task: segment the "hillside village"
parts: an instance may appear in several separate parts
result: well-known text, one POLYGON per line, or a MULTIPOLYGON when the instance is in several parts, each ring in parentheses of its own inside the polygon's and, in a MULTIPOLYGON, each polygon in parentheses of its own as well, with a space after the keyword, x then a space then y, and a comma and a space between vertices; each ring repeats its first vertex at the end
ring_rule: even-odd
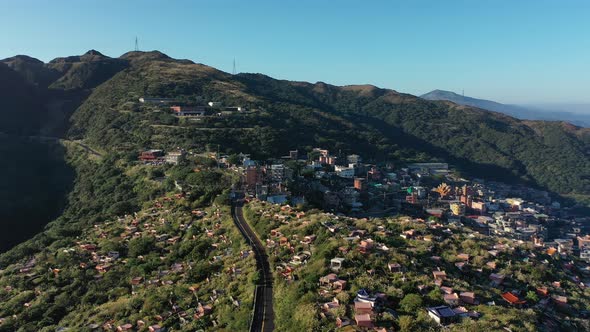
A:
MULTIPOLYGON (((246 216, 266 245, 277 282, 275 297, 283 299, 276 304, 277 324, 288 324, 292 307, 310 305, 314 308, 312 325, 359 330, 374 329, 386 331, 398 328, 449 326, 459 329, 468 324, 495 329, 508 326, 513 330, 533 330, 539 321, 547 329, 587 326, 590 314, 587 287, 590 282, 590 236, 585 226, 587 219, 551 200, 549 194, 532 188, 476 179, 468 180, 458 176, 445 162, 417 163, 398 168, 391 164, 379 165, 363 163, 360 155, 337 156, 324 149, 317 148, 304 154, 294 150, 284 157, 261 162, 253 160, 247 155, 199 154, 216 160, 217 167, 241 175, 241 188, 246 192, 246 216)), ((141 153, 137 161, 149 165, 183 163, 194 154, 180 149, 175 151, 148 150, 141 153)), ((182 183, 176 183, 177 189, 182 190, 182 183)))
POLYGON ((444 326, 469 318, 480 322, 478 326, 501 328, 486 319, 496 320, 500 311, 518 318, 521 314, 530 319, 528 328, 525 318, 517 329, 531 329, 537 319, 548 330, 571 325, 565 317, 589 318, 587 295, 590 277, 588 229, 584 227, 587 221, 552 201, 547 193, 522 186, 512 186, 479 179, 472 181, 457 177, 445 163, 420 163, 397 169, 389 165, 382 167, 361 163, 358 155, 347 155, 345 165, 325 149, 313 149, 306 158, 298 158, 298 151, 293 151, 279 163, 258 167, 246 157, 242 160, 245 188, 250 193, 249 216, 274 258, 277 278, 294 287, 303 280, 317 279, 314 286, 306 285, 315 291, 320 320, 333 322, 338 327, 352 325, 358 328, 391 328, 391 316, 398 317, 398 311, 419 317, 426 313, 434 322, 444 326), (323 196, 318 205, 334 213, 304 212, 309 192, 299 189, 308 188, 320 188, 323 196), (406 305, 411 299, 422 305, 410 309, 406 305), (407 215, 392 219, 386 215, 407 215), (288 191, 294 187, 298 195, 288 191))
POLYGON ((586 326, 588 314, 587 287, 578 278, 587 278, 586 274, 568 260, 549 255, 545 249, 524 241, 480 234, 469 227, 440 221, 407 217, 385 218, 353 218, 315 211, 303 212, 285 205, 279 206, 254 199, 248 206, 247 217, 265 240, 275 269, 279 292, 285 303, 284 311, 301 297, 314 306, 319 325, 356 330, 375 329, 385 331, 436 328, 436 325, 450 326, 452 330, 472 326, 482 330, 496 330, 506 326, 513 330, 534 331, 538 322, 547 330, 577 326, 586 326), (575 322, 566 320, 566 316, 579 318, 575 322))
MULTIPOLYGON (((247 155, 241 154, 231 156, 205 153, 200 155, 217 159, 219 167, 232 169, 241 175, 243 188, 250 197, 276 204, 304 205, 318 208, 338 214, 359 217, 374 217, 403 214, 418 218, 440 220, 452 224, 468 226, 485 235, 495 235, 531 243, 563 257, 574 256, 585 262, 590 262, 590 229, 588 218, 570 208, 562 208, 560 202, 552 200, 548 192, 520 185, 512 185, 481 179, 468 180, 457 176, 447 163, 415 163, 396 169, 391 163, 381 166, 363 163, 360 155, 348 155, 341 161, 324 149, 317 148, 301 157, 297 151, 290 151, 289 155, 279 159, 262 162, 253 160, 247 155)), ((156 165, 166 164, 177 165, 187 158, 187 152, 180 149, 166 153, 162 150, 150 150, 142 152, 138 158, 141 163, 156 165)))
MULTIPOLYGON (((468 180, 457 176, 447 163, 413 163, 399 169, 390 164, 382 166, 362 163, 360 155, 347 155, 345 161, 339 161, 339 157, 331 155, 327 150, 318 148, 299 159, 297 151, 291 151, 289 156, 261 167, 246 156, 241 157, 244 186, 250 197, 273 203, 297 205, 303 203, 339 214, 358 217, 375 217, 402 214, 417 218, 441 221, 453 225, 469 227, 484 235, 494 235, 531 243, 565 259, 578 258, 584 263, 590 256, 588 218, 570 208, 562 208, 560 202, 552 200, 547 192, 520 185, 511 185, 480 179, 468 180)), ((586 270, 588 266, 581 264, 580 271, 586 270)), ((221 162, 226 165, 228 158, 221 158, 221 162)))
POLYGON ((51 315, 60 308, 60 303, 67 303, 69 296, 79 297, 77 301, 103 303, 85 311, 74 310, 62 320, 64 325, 58 331, 141 331, 160 332, 178 328, 185 330, 214 329, 232 331, 248 329, 253 299, 255 270, 253 254, 233 224, 228 206, 222 206, 191 210, 186 197, 190 192, 167 194, 155 200, 144 210, 132 215, 125 215, 107 222, 94 225, 73 243, 64 244, 55 251, 43 252, 17 264, 11 265, 0 271, 0 298, 3 304, 0 308, 0 331, 17 330, 19 322, 32 322, 39 315, 51 315), (86 284, 84 293, 72 294, 71 287, 86 284))
POLYGON ((129 52, 107 80, 94 84, 69 116, 67 142, 84 142, 65 155, 77 174, 64 214, 31 239, 0 256, 0 331, 242 331, 253 327, 261 283, 272 290, 276 331, 411 331, 422 330, 485 331, 590 330, 590 232, 587 211, 529 183, 580 199, 587 198, 587 165, 584 133, 553 123, 525 123, 480 110, 426 101, 390 90, 367 86, 337 86, 275 80, 261 74, 230 75, 200 64, 172 59, 159 53, 129 52), (265 249, 264 256, 237 224, 237 206, 265 249), (457 169, 483 175, 491 168, 490 179, 468 178, 457 169), (272 270, 272 278, 259 267, 262 255, 272 270), (497 172, 512 170, 505 178, 497 172), (561 170, 555 178, 550 169, 561 170), (145 94, 167 97, 139 97, 145 94))

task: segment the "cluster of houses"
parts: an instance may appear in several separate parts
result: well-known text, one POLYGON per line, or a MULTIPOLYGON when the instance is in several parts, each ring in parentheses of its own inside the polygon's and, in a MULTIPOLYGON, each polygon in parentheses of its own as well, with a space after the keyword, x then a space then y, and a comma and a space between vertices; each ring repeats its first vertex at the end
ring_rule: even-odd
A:
POLYGON ((590 233, 590 218, 577 214, 569 208, 563 208, 559 202, 552 200, 547 192, 520 185, 512 185, 479 179, 469 180, 456 176, 446 163, 433 162, 408 164, 404 167, 395 168, 390 162, 380 165, 365 163, 360 155, 335 155, 322 148, 315 148, 305 154, 293 149, 288 155, 263 164, 241 154, 239 167, 243 175, 244 189, 253 197, 273 203, 296 205, 305 201, 325 210, 357 217, 390 215, 399 213, 422 218, 433 217, 453 224, 470 226, 485 235, 495 235, 528 242, 551 250, 555 249, 557 254, 579 260, 578 264, 581 269, 587 269, 590 262, 590 251, 587 241, 581 240, 590 233), (287 188, 289 182, 298 184, 296 188, 305 188, 305 192, 294 195, 287 188), (294 161, 300 164, 299 170, 291 169, 287 161, 294 161))
MULTIPOLYGON (((117 221, 94 225, 94 236, 98 239, 118 238, 124 243, 128 243, 131 239, 149 237, 154 238, 157 246, 162 253, 172 252, 171 248, 185 236, 186 231, 193 227, 194 222, 204 227, 205 235, 214 241, 210 250, 219 252, 214 256, 213 261, 221 261, 226 256, 231 256, 231 242, 223 232, 221 225, 218 220, 220 216, 218 211, 210 220, 205 218, 207 212, 194 209, 188 222, 176 222, 170 219, 170 203, 175 200, 181 200, 185 198, 182 194, 178 194, 173 197, 164 197, 156 200, 152 208, 148 211, 130 216, 121 217, 117 221), (114 235, 113 230, 119 229, 123 226, 123 232, 114 235), (170 232, 163 232, 164 228, 170 232)), ((187 272, 193 268, 196 262, 190 261, 180 261, 171 263, 167 269, 161 269, 149 276, 134 276, 129 279, 132 295, 148 291, 153 288, 175 285, 179 277, 184 280, 187 272)), ((219 297, 223 295, 223 290, 214 290, 210 293, 196 296, 200 289, 200 285, 192 285, 189 289, 197 298, 201 299, 194 308, 183 309, 172 303, 171 310, 155 316, 154 321, 161 322, 172 316, 176 316, 184 322, 190 318, 199 319, 212 313, 214 304, 219 297), (210 303, 202 303, 205 298, 210 303)), ((99 274, 95 276, 98 280, 116 264, 125 264, 130 257, 121 258, 119 253, 115 251, 110 251, 105 254, 97 245, 89 243, 79 244, 81 250, 90 253, 91 261, 80 262, 80 268, 84 269, 94 267, 99 274)), ((144 327, 145 323, 140 320, 136 324, 126 323, 116 326, 117 331, 130 331, 144 327)), ((163 331, 157 324, 149 327, 156 331, 163 331)), ((107 322, 102 325, 103 329, 111 330, 108 325, 113 323, 107 322)), ((239 269, 234 269, 233 274, 240 274, 239 269)), ((143 256, 132 257, 144 261, 143 256)))
MULTIPOLYGON (((281 206, 281 212, 266 215, 284 225, 294 222, 308 223, 304 213, 291 208, 299 203, 310 202, 321 193, 319 205, 326 210, 359 218, 400 213, 408 215, 412 221, 424 224, 440 235, 424 234, 411 228, 398 235, 407 240, 431 242, 454 234, 457 227, 474 230, 479 236, 504 238, 525 244, 530 244, 535 248, 523 255, 522 260, 533 259, 536 255, 543 254, 571 261, 565 268, 573 281, 583 287, 590 283, 590 239, 587 219, 581 217, 552 201, 546 192, 530 188, 475 179, 471 181, 456 176, 446 163, 417 163, 398 168, 391 164, 378 165, 364 163, 360 155, 334 155, 325 149, 317 148, 304 154, 296 150, 283 157, 261 163, 251 159, 249 155, 239 154, 239 165, 232 165, 228 156, 215 155, 220 166, 234 168, 243 174, 243 187, 248 194, 248 199, 256 199, 281 206), (293 181, 306 190, 293 195, 288 188, 293 181), (293 162, 299 163, 297 169, 292 167, 293 162)), ((289 251, 290 257, 284 257, 277 269, 280 275, 289 282, 295 280, 299 269, 310 259, 316 235, 308 234, 302 237, 295 235, 287 236, 279 228, 271 230, 266 241, 268 250, 275 253, 289 251)), ((434 278, 434 283, 443 293, 444 302, 439 307, 427 308, 428 314, 438 322, 445 323, 464 317, 476 318, 478 313, 468 310, 470 302, 478 302, 472 289, 453 290, 447 278, 434 278)), ((334 270, 320 281, 321 294, 329 300, 324 308, 342 307, 334 295, 347 287, 348 281, 334 270)), ((353 230, 343 238, 358 240, 358 250, 363 254, 374 252, 387 252, 387 246, 370 238, 361 230, 353 230)), ((478 270, 487 271, 490 284, 500 287, 511 277, 501 274, 493 259, 478 270)), ((504 303, 517 307, 534 305, 526 302, 519 290, 508 289, 500 296, 504 303)), ((567 308, 567 294, 558 288, 551 294, 542 296, 541 305, 558 305, 567 308)), ((458 271, 470 271, 473 267, 471 263, 474 258, 463 255, 457 257, 453 264, 458 271)), ((347 228, 332 220, 322 224, 333 234, 347 228)), ((499 246, 490 248, 488 253, 494 257, 509 249, 499 246)), ((395 272, 397 262, 392 262, 388 269, 395 272)), ((342 259, 340 266, 345 261, 342 257, 334 257, 333 264, 342 259)), ((432 262, 442 259, 433 254, 432 262)), ((261 211, 264 215, 270 211, 261 211)))
MULTIPOLYGON (((460 222, 451 223, 441 218, 419 218, 405 217, 398 221, 405 225, 397 234, 389 230, 385 219, 362 219, 329 213, 322 213, 319 222, 316 215, 310 215, 288 205, 274 205, 254 198, 250 205, 260 217, 268 219, 275 227, 265 237, 269 254, 279 256, 279 261, 275 266, 280 277, 291 283, 300 279, 301 269, 312 260, 317 242, 318 233, 301 233, 300 229, 315 229, 308 226, 318 221, 332 239, 338 239, 343 245, 338 248, 337 255, 328 260, 327 273, 318 279, 318 295, 325 301, 318 303, 321 316, 334 321, 338 327, 352 325, 362 328, 373 328, 384 329, 377 318, 385 312, 394 312, 391 300, 384 294, 365 289, 359 290, 353 301, 343 302, 339 294, 343 292, 350 292, 355 279, 358 275, 358 264, 366 264, 377 257, 387 262, 384 266, 370 265, 366 272, 369 276, 386 280, 406 280, 408 270, 415 265, 425 266, 432 271, 431 281, 421 280, 417 291, 424 296, 429 292, 435 290, 441 294, 441 305, 423 308, 432 319, 442 325, 452 324, 465 319, 479 319, 482 314, 474 309, 481 304, 492 306, 500 305, 518 309, 534 306, 540 308, 556 321, 560 319, 555 310, 568 309, 568 291, 560 286, 559 280, 549 281, 540 280, 540 284, 527 284, 510 274, 506 274, 504 267, 513 260, 524 262, 539 261, 545 249, 525 241, 493 234, 484 234, 476 228, 460 222), (476 255, 460 252, 454 255, 438 251, 435 245, 457 237, 487 244, 487 251, 476 255), (402 259, 395 255, 400 252, 400 248, 394 249, 378 240, 397 236, 407 242, 402 252, 412 253, 420 247, 432 252, 429 262, 411 260, 411 254, 402 259), (539 296, 538 302, 532 302, 524 297, 530 289, 539 296), (363 256, 363 262, 349 260, 353 251, 363 256), (473 279, 479 280, 477 287, 468 286, 473 279), (367 228, 359 227, 359 221, 367 222, 367 228)), ((587 285, 577 278, 574 264, 567 263, 572 280, 583 288, 587 285)), ((587 247, 589 236, 577 240, 587 247)), ((538 263, 550 265, 551 261, 538 263)))
MULTIPOLYGON (((126 215, 115 220, 97 224, 77 242, 75 247, 61 249, 62 254, 68 256, 78 264, 77 268, 89 271, 95 271, 94 282, 101 282, 107 273, 120 273, 120 267, 128 264, 131 259, 141 262, 148 260, 145 256, 128 257, 117 251, 103 249, 102 244, 115 241, 126 247, 134 239, 152 238, 156 248, 150 252, 159 254, 162 265, 158 270, 146 275, 131 275, 127 281, 131 295, 146 294, 158 288, 182 286, 189 282, 188 274, 199 261, 195 260, 172 260, 168 257, 175 252, 175 245, 180 241, 211 241, 205 256, 210 258, 209 264, 221 264, 221 269, 224 279, 246 282, 247 277, 242 271, 241 266, 252 253, 248 250, 233 252, 234 246, 225 227, 220 221, 224 214, 215 208, 210 212, 195 210, 189 213, 179 211, 173 207, 185 200, 184 194, 177 194, 156 199, 151 208, 132 215, 126 215)), ((150 325, 141 319, 135 322, 122 322, 112 319, 88 325, 91 330, 124 331, 132 331, 143 329, 155 332, 163 332, 162 323, 170 318, 177 319, 183 324, 192 320, 198 320, 211 315, 219 302, 230 302, 233 306, 240 307, 241 301, 228 295, 220 283, 216 289, 215 275, 210 275, 204 283, 191 284, 189 289, 193 297, 194 306, 183 308, 172 300, 169 304, 169 309, 154 316, 150 325)), ((37 268, 37 259, 33 257, 23 264, 15 265, 10 269, 27 278, 35 277, 41 273, 37 268)), ((47 273, 57 277, 65 267, 57 266, 50 268, 47 273)), ((11 286, 7 286, 9 291, 18 292, 11 286)))
POLYGON ((194 103, 183 103, 171 98, 143 97, 138 100, 142 104, 154 106, 158 107, 163 106, 168 106, 173 115, 180 117, 193 117, 216 116, 228 116, 249 111, 244 106, 224 106, 223 103, 216 101, 211 101, 204 103, 202 98, 197 98, 194 103))

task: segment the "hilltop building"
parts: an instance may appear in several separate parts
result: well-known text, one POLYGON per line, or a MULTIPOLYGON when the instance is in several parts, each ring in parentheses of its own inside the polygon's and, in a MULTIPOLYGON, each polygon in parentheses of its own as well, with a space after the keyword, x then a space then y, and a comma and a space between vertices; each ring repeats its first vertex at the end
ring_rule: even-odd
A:
POLYGON ((183 161, 185 156, 185 152, 181 150, 177 151, 173 151, 169 152, 165 155, 165 159, 166 163, 174 165, 177 165, 183 161))
POLYGON ((148 97, 142 97, 138 99, 140 103, 151 104, 170 104, 176 102, 176 100, 172 98, 168 98, 148 97))
POLYGON ((152 150, 148 150, 141 153, 139 159, 142 161, 155 161, 162 158, 163 154, 163 150, 153 149, 152 150))
POLYGON ((170 108, 174 113, 175 115, 180 116, 203 116, 206 114, 206 110, 204 106, 171 106, 170 108))

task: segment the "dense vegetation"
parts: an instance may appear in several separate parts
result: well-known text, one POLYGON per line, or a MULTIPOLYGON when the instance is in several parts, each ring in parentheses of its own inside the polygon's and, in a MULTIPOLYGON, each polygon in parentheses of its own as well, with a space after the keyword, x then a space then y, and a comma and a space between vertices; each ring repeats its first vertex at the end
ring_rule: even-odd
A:
POLYGON ((55 142, 44 142, 8 135, 0 135, 0 155, 4 156, 0 169, 2 176, 0 183, 0 220, 4 231, 0 233, 0 253, 40 232, 48 222, 58 217, 65 204, 67 192, 71 187, 74 176, 73 171, 65 161, 65 152, 63 146, 55 142))
POLYGON ((580 331, 588 329, 588 320, 579 318, 579 313, 589 306, 589 290, 578 286, 563 266, 568 262, 548 255, 541 249, 535 250, 532 245, 497 237, 478 234, 466 227, 443 226, 434 221, 401 217, 366 219, 339 217, 316 210, 305 211, 255 200, 245 207, 245 216, 267 246, 271 264, 275 272, 275 298, 280 299, 275 306, 275 324, 278 331, 335 331, 337 317, 355 319, 354 299, 361 288, 372 294, 384 294, 375 306, 373 322, 378 326, 392 328, 396 331, 498 331, 508 328, 512 331, 565 330, 580 331), (478 302, 474 304, 462 304, 470 311, 477 311, 481 316, 476 319, 464 319, 448 328, 439 327, 427 314, 426 307, 444 305, 443 292, 434 282, 432 271, 446 271, 445 286, 453 292, 474 292, 478 302), (550 294, 568 295, 568 307, 552 308, 540 301, 544 298, 536 293, 537 287, 547 287, 550 294), (520 309, 507 305, 500 295, 507 291, 517 292, 528 301, 528 307, 520 309), (338 278, 347 281, 344 290, 340 292, 319 283, 320 279, 330 273, 336 273, 338 278), (507 276, 501 286, 491 285, 489 277, 492 272, 507 276), (330 269, 330 260, 336 257, 343 258, 342 268, 335 272, 330 269), (362 240, 374 240, 372 249, 361 251, 362 240), (294 258, 306 252, 312 255, 301 263, 294 262, 294 258), (333 302, 335 297, 339 302, 339 306, 328 309, 322 304, 333 302), (387 267, 391 263, 399 263, 400 271, 392 271, 387 267), (411 229, 415 237, 403 238, 399 235, 411 229), (468 256, 466 265, 458 269, 456 263, 465 262, 459 254, 468 256), (323 223, 330 223, 335 231, 331 232, 323 223), (305 236, 314 236, 313 240, 304 243, 305 236), (559 314, 568 315, 571 319, 559 319, 559 314), (550 283, 556 280, 562 281, 558 286, 550 283))
POLYGON ((4 101, 0 107, 0 114, 3 118, 0 122, 0 133, 4 133, 22 135, 29 135, 38 131, 41 125, 42 119, 44 112, 42 103, 39 102, 37 90, 26 82, 21 76, 4 64, 0 62, 0 98, 4 101))
MULTIPOLYGON (((0 97, 3 101, 0 107, 0 151, 4 159, 0 167, 4 178, 0 184, 0 215, 1 225, 6 231, 0 235, 0 252, 4 251, 40 232, 48 222, 58 217, 65 205, 68 190, 72 188, 76 170, 67 163, 66 151, 58 139, 68 126, 69 117, 89 93, 89 89, 101 83, 121 68, 126 62, 122 60, 111 60, 91 52, 84 56, 56 60, 49 64, 45 64, 38 60, 25 56, 18 56, 0 61, 0 97), (54 81, 58 81, 53 88, 48 88, 54 81)), ((82 161, 77 166, 83 166, 82 161)))

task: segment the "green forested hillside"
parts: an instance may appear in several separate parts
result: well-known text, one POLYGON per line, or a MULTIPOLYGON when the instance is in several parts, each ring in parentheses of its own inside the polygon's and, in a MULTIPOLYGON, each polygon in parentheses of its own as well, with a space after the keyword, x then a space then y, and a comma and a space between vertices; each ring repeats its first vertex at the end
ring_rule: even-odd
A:
MULTIPOLYGON (((320 82, 316 84, 278 80, 259 74, 231 75, 207 66, 186 60, 174 60, 159 52, 130 52, 119 58, 109 58, 95 51, 90 51, 83 55, 56 59, 46 64, 32 58, 20 56, 0 61, 0 94, 6 102, 0 108, 3 118, 0 131, 19 136, 62 136, 71 139, 82 139, 92 146, 134 158, 142 148, 191 148, 199 151, 220 149, 229 153, 243 152, 252 154, 254 158, 276 157, 290 149, 322 146, 342 153, 359 152, 367 159, 378 162, 387 160, 401 163, 412 161, 445 160, 473 176, 512 182, 520 181, 561 194, 583 199, 590 193, 590 163, 588 155, 590 139, 588 130, 558 122, 522 121, 500 114, 444 102, 431 102, 409 95, 368 85, 338 87, 320 82), (195 103, 198 97, 202 101, 219 101, 227 105, 247 106, 252 112, 225 117, 207 117, 197 121, 176 118, 163 109, 158 111, 137 102, 141 96, 171 97, 185 103, 195 103)), ((19 172, 10 179, 17 183, 26 183, 36 171, 33 167, 45 164, 20 162, 19 172)), ((21 214, 18 224, 41 223, 21 214)), ((22 146, 15 154, 16 159, 29 148, 22 146)), ((9 185, 5 197, 13 197, 9 185)), ((52 156, 48 147, 46 154, 34 154, 52 156)), ((5 203, 15 208, 18 203, 5 203)))
POLYGON ((0 106, 0 116, 2 116, 2 121, 0 121, 0 132, 18 135, 31 135, 38 131, 44 118, 45 112, 43 103, 40 100, 38 90, 16 72, 3 63, 0 63, 0 97, 3 102, 0 106))
POLYGON ((0 252, 4 251, 42 231, 45 225, 52 220, 58 217, 65 205, 65 197, 72 184, 74 171, 64 160, 65 152, 63 146, 57 143, 41 142, 33 140, 0 134, 0 154, 5 157, 0 165, 0 173, 2 177, 0 184, 0 224, 4 231, 0 235, 0 252))
POLYGON ((322 146, 338 153, 360 153, 367 161, 403 163, 414 161, 444 160, 475 177, 524 182, 558 193, 584 198, 590 195, 589 131, 559 122, 520 121, 500 114, 444 102, 434 102, 372 86, 338 86, 276 80, 260 74, 231 75, 187 60, 174 60, 159 52, 130 52, 115 60, 93 50, 81 56, 61 58, 44 65, 30 59, 10 59, 0 62, 0 96, 7 100, 0 108, 4 120, 0 127, 11 138, 0 141, 4 154, 10 159, 2 173, 9 178, 0 187, 2 227, 8 219, 28 237, 39 231, 50 218, 57 216, 42 232, 0 255, 0 315, 5 319, 0 331, 53 331, 64 325, 83 330, 90 324, 122 324, 131 320, 177 328, 184 324, 183 313, 194 317, 206 302, 216 303, 211 318, 192 321, 187 331, 216 325, 229 331, 245 329, 255 273, 240 273, 254 268, 252 259, 236 259, 246 248, 228 219, 227 198, 233 174, 215 169, 195 155, 185 165, 153 167, 136 164, 138 153, 145 148, 175 149, 179 147, 196 152, 219 150, 227 153, 248 152, 256 159, 279 157, 291 149, 322 146), (248 112, 195 119, 174 118, 165 107, 140 104, 139 97, 171 97, 186 105, 211 101, 248 108, 248 112), (101 271, 101 257, 117 250, 120 255, 111 271, 101 271), (131 284, 131 278, 158 279, 157 289, 131 284), (175 196, 175 180, 186 185, 190 194, 175 196), (155 244, 155 235, 180 236, 176 241, 155 244), (80 246, 87 243, 96 245, 97 259, 80 246), (207 301, 221 289, 227 291, 221 302, 207 301), (169 271, 181 261, 182 272, 161 275, 161 270, 169 271), (204 210, 209 217, 201 220, 193 210, 204 210), (84 145, 102 152, 90 155, 84 145), (155 217, 164 205, 163 217, 155 217))
POLYGON ((443 159, 476 176, 511 181, 522 181, 554 192, 586 194, 590 192, 588 146, 590 134, 587 130, 557 122, 521 121, 501 114, 444 102, 431 102, 413 96, 371 86, 336 87, 323 83, 314 84, 276 80, 259 74, 230 75, 206 66, 149 54, 132 54, 131 66, 98 87, 74 115, 70 135, 113 147, 144 148, 152 146, 193 146, 220 145, 231 151, 245 151, 260 157, 276 156, 290 148, 313 146, 323 146, 344 152, 358 151, 375 160, 414 160, 443 159), (193 102, 198 95, 205 100, 222 101, 229 105, 243 105, 260 110, 252 114, 193 122, 183 122, 164 113, 153 113, 134 104, 140 96, 172 97, 193 102))
POLYGON ((3 101, 0 105, 0 148, 3 158, 0 168, 3 180, 0 184, 0 225, 7 231, 0 233, 0 253, 40 232, 48 222, 58 217, 64 207, 68 190, 72 188, 75 170, 66 162, 65 149, 59 142, 69 124, 69 117, 90 93, 92 88, 108 79, 127 64, 127 60, 107 58, 93 51, 82 56, 58 59, 48 64, 27 56, 17 56, 0 61, 0 97, 3 101))

